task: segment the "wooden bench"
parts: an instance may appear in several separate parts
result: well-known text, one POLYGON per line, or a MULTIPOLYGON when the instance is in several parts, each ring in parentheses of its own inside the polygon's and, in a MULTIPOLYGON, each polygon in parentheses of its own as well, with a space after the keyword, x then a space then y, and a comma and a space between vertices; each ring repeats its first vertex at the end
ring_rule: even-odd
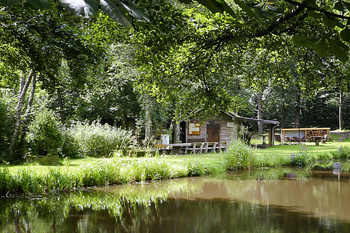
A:
POLYGON ((322 136, 311 136, 311 137, 314 141, 316 144, 316 146, 319 146, 319 142, 325 137, 322 136))
POLYGON ((227 149, 227 143, 225 142, 192 142, 191 146, 187 147, 186 148, 185 150, 190 152, 191 153, 195 154, 198 153, 213 153, 217 152, 226 151, 227 149))
POLYGON ((190 151, 190 153, 196 154, 197 152, 202 153, 203 153, 204 150, 206 145, 206 142, 192 142, 191 146, 185 148, 186 151, 190 151))
POLYGON ((154 147, 155 148, 159 151, 159 154, 167 154, 167 155, 171 153, 172 148, 169 147, 163 144, 155 144, 154 147))

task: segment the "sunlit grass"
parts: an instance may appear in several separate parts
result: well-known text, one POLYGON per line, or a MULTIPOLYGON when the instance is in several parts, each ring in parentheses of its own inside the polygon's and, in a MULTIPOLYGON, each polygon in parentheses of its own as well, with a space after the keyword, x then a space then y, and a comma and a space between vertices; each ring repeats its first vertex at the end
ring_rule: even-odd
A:
MULTIPOLYGON (((68 191, 83 187, 102 186, 150 180, 167 179, 190 176, 196 176, 221 173, 228 169, 227 164, 227 154, 223 153, 209 153, 207 154, 171 155, 159 155, 151 157, 130 157, 94 158, 89 157, 78 159, 65 159, 60 161, 61 165, 49 166, 33 164, 28 164, 13 166, 9 165, 0 168, 0 193, 16 193, 37 194, 42 195, 52 192, 68 191)), ((329 141, 316 147, 315 143, 307 143, 291 145, 279 145, 266 149, 253 149, 252 154, 249 158, 249 163, 245 164, 245 159, 237 160, 241 169, 264 167, 289 166, 292 164, 291 157, 300 154, 302 151, 306 157, 310 156, 312 160, 330 160, 340 158, 348 158, 350 155, 350 142, 343 142, 329 141), (343 157, 339 157, 340 153, 343 157)), ((231 156, 236 156, 234 152, 231 156)))

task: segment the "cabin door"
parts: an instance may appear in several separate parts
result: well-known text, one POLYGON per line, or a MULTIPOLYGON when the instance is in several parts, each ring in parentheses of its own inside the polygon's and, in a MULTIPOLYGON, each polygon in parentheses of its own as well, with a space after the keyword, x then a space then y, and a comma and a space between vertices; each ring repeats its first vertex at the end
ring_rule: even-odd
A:
POLYGON ((207 142, 219 142, 220 140, 220 125, 218 124, 208 124, 207 127, 207 142))

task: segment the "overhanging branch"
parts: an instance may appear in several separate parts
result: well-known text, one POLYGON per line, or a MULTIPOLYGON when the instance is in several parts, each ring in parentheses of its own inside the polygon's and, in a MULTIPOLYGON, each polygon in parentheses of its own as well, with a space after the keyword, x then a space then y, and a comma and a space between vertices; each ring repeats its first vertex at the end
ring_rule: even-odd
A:
POLYGON ((337 18, 344 19, 348 19, 349 21, 350 17, 348 16, 347 16, 336 14, 332 12, 330 12, 326 10, 311 6, 305 3, 304 1, 300 3, 292 0, 283 0, 285 1, 293 5, 294 5, 316 11, 323 13, 328 16, 331 16, 337 18))

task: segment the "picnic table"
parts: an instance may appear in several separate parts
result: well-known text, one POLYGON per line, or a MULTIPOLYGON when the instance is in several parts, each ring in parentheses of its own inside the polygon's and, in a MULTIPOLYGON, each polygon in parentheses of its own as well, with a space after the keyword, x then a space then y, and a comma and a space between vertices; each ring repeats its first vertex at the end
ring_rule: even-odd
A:
POLYGON ((181 149, 184 148, 191 146, 191 143, 173 143, 171 144, 165 144, 165 146, 167 146, 171 147, 171 154, 181 154, 181 149))
POLYGON ((316 146, 319 146, 319 142, 325 137, 322 136, 311 136, 311 138, 313 138, 316 144, 316 146))

